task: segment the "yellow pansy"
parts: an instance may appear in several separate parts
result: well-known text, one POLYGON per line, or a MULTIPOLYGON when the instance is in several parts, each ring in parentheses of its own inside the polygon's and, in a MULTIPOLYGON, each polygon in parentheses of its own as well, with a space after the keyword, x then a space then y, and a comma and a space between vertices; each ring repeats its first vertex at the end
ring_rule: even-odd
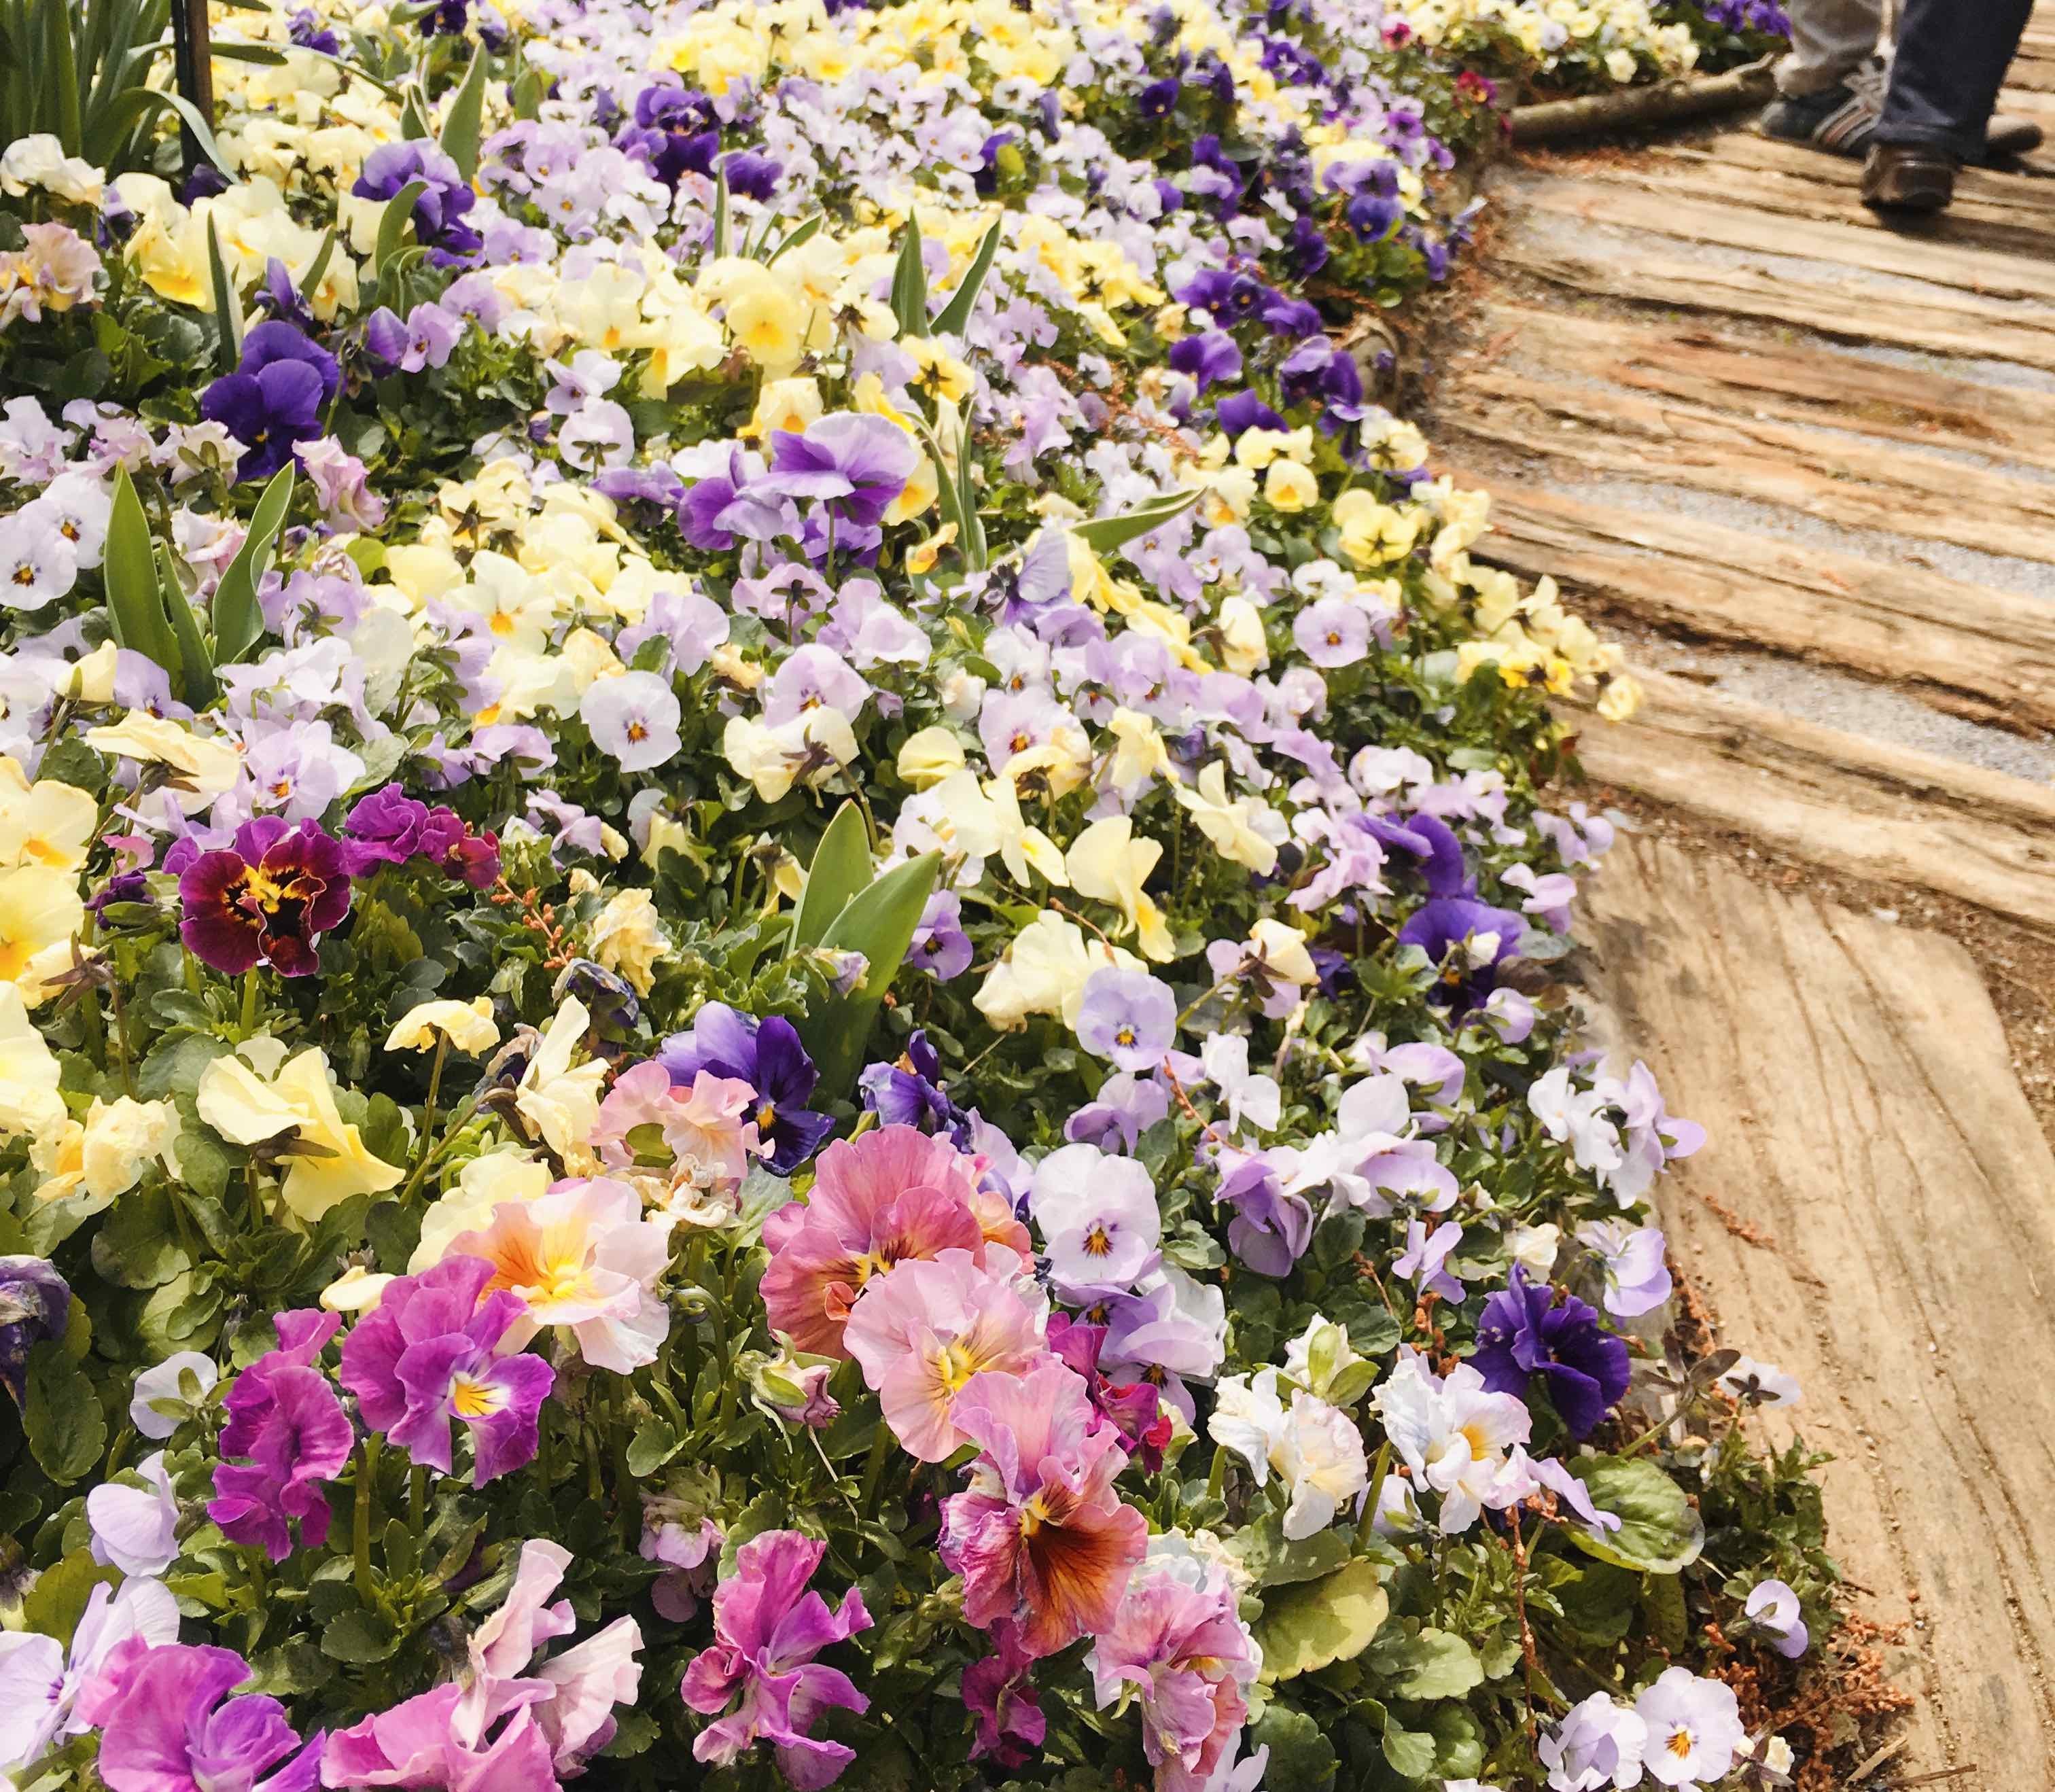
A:
POLYGON ((1071 885, 1083 895, 1118 906, 1128 929, 1136 932, 1143 955, 1159 963, 1176 957, 1175 946, 1160 909, 1142 887, 1162 854, 1162 845, 1151 839, 1134 838, 1131 818, 1122 815, 1095 821, 1073 843, 1065 859, 1071 885))
POLYGON ((572 1060, 585 1038, 591 1019, 586 1008, 574 998, 566 998, 550 1023, 515 1091, 515 1108, 546 1143, 567 1162, 576 1154, 583 1154, 598 1114, 609 1067, 595 1058, 574 1068, 572 1060))
POLYGON ((649 890, 634 887, 621 892, 610 900, 592 925, 591 955, 602 967, 620 973, 642 997, 649 994, 653 981, 655 965, 669 950, 661 927, 657 910, 649 890))
POLYGON ((41 780, 30 785, 15 760, 0 758, 0 866, 34 865, 73 872, 83 865, 99 819, 98 803, 88 791, 56 780, 41 780))
POLYGON ((93 728, 85 736, 85 744, 97 751, 130 760, 141 765, 161 764, 171 772, 170 787, 181 797, 181 806, 189 809, 203 806, 234 786, 240 775, 242 761, 235 746, 220 738, 196 735, 176 722, 134 709, 119 723, 93 728))
POLYGON ((934 724, 915 733, 902 744, 897 759, 897 769, 900 776, 916 791, 926 790, 964 768, 967 760, 962 744, 949 728, 934 724))
POLYGON ((468 1002, 436 999, 416 1005, 391 1029, 384 1048, 389 1052, 407 1050, 425 1052, 436 1049, 444 1039, 459 1052, 478 1056, 491 1051, 499 1042, 499 1031, 493 1018, 493 1005, 490 997, 480 996, 468 1002))
POLYGON ((300 1143, 319 1148, 316 1155, 290 1155, 282 1190, 286 1205, 302 1220, 315 1221, 341 1202, 360 1194, 383 1192, 399 1184, 404 1170, 377 1157, 365 1147, 357 1126, 343 1121, 336 1103, 337 1089, 325 1054, 311 1047, 286 1061, 274 1079, 266 1083, 243 1058, 233 1053, 215 1060, 201 1073, 195 1099, 201 1119, 225 1139, 245 1147, 278 1139, 290 1131, 300 1143))
POLYGON ((59 1091, 60 1068, 43 1036, 30 1020, 22 993, 11 984, 0 984, 0 1133, 34 1139, 53 1136, 66 1124, 66 1108, 59 1091))
POLYGON ((1223 855, 1264 877, 1274 871, 1278 859, 1278 846, 1257 824, 1267 820, 1280 838, 1284 831, 1282 819, 1259 800, 1231 798, 1227 791, 1225 767, 1216 760, 1201 770, 1196 790, 1180 785, 1174 792, 1177 801, 1192 815, 1197 827, 1223 855))
POLYGON ((38 1005, 54 993, 51 980, 72 968, 73 943, 84 923, 85 910, 74 874, 34 863, 0 871, 0 981, 15 986, 31 1008, 38 1005))

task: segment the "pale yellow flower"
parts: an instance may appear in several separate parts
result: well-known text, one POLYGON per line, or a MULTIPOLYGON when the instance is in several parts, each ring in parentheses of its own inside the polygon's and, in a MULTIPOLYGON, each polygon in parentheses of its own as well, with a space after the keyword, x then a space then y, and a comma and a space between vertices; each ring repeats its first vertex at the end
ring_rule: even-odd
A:
POLYGON ((625 890, 613 898, 594 922, 591 936, 592 957, 605 968, 619 972, 641 996, 648 996, 653 982, 655 965, 669 951, 655 904, 649 891, 638 887, 625 890))
POLYGON ((31 1007, 38 1005, 54 993, 50 980, 72 968, 73 941, 83 926, 85 911, 73 874, 31 864, 0 871, 0 981, 16 986, 31 1007))
POLYGON ((1160 963, 1176 956, 1174 942, 1158 906, 1142 887, 1162 855, 1162 846, 1152 839, 1134 838, 1131 818, 1118 815, 1093 823, 1072 844, 1065 859, 1071 882, 1081 894, 1118 906, 1127 928, 1136 932, 1143 955, 1160 963))
POLYGON ((899 776, 917 791, 925 790, 964 769, 967 758, 962 744, 951 730, 937 724, 921 729, 905 740, 897 756, 897 768, 899 776))
POLYGON ((392 1028, 385 1044, 386 1051, 431 1052, 444 1039, 459 1052, 478 1056, 491 1051, 499 1042, 500 1033, 493 1017, 493 1003, 489 997, 481 995, 467 1003, 452 1000, 432 1000, 416 1005, 392 1028))
POLYGON ((202 1074, 195 1093, 201 1120, 231 1142, 249 1147, 294 1133, 298 1143, 320 1148, 316 1155, 289 1156, 282 1190, 285 1203, 302 1220, 315 1221, 341 1202, 361 1193, 382 1193, 401 1182, 404 1170, 373 1155, 364 1144, 357 1126, 343 1121, 337 1106, 337 1088, 324 1053, 311 1047, 287 1060, 269 1083, 234 1053, 215 1060, 202 1074))

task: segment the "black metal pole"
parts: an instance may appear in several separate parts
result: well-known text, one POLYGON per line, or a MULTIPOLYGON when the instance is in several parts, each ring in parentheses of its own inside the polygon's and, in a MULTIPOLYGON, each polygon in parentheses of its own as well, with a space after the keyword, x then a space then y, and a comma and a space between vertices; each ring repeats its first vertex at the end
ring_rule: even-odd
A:
MULTIPOLYGON (((179 93, 211 127, 213 102, 208 0, 171 0, 175 56, 175 80, 179 93)), ((203 159, 200 144, 190 127, 181 121, 181 143, 184 170, 189 176, 203 159)))

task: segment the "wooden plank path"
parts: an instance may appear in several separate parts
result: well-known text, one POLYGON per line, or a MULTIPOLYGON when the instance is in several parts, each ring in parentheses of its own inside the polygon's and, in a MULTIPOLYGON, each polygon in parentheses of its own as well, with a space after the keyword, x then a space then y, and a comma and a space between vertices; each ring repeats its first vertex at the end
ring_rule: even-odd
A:
MULTIPOLYGON (((2045 1368, 2055 1297, 2055 1164, 1976 962, 1954 940, 1780 891, 1703 844, 1707 835, 1868 883, 1935 893, 2055 941, 2055 153, 2022 170, 1966 172, 1952 212, 1910 231, 1886 231, 1858 202, 1858 165, 1761 138, 1742 126, 1524 159, 1493 176, 1494 224, 1461 349, 1445 358, 1431 419, 1445 470, 1493 492, 1494 527, 1475 552, 1528 578, 1552 574, 1594 620, 1628 634, 1649 701, 1629 724, 1584 724, 1577 751, 1595 784, 1666 810, 1691 846, 1627 835, 1591 886, 1576 961, 1601 1042, 1650 1062, 1673 1108, 1708 1126, 1712 1144, 1663 1190, 1673 1254, 1714 1308, 1722 1340, 1795 1373, 1808 1393, 1796 1414, 1753 1420, 1826 1449, 1829 1541, 1872 1618, 1903 1628, 1886 1668, 1917 1700, 1899 1751, 1872 1782, 2055 1792, 2055 1535, 2042 1518, 2055 1478, 2055 1378, 2045 1368)), ((2055 129, 2055 3, 2043 0, 2003 104, 2055 129)))
MULTIPOLYGON (((1648 144, 1528 156, 1493 177, 1497 220, 1463 350, 1446 360, 1433 407, 1448 470, 1493 492, 1495 529, 1477 551, 1530 578, 1551 573, 1594 615, 1684 647, 1781 658, 1883 688, 1919 708, 2042 744, 2055 737, 2055 153, 2023 169, 1964 171, 1955 211, 1908 231, 1886 230, 1858 202, 1858 164, 1766 139, 1741 125, 1648 144)), ((1602 780, 1816 862, 1947 893, 2048 931, 2055 929, 2055 800, 2048 785, 1932 758, 1911 742, 1852 733, 1824 697, 1820 716, 1726 705, 1672 680, 1631 728, 1588 732, 1586 762, 1602 780)), ((2008 109, 2055 112, 2055 6, 2045 5, 2014 70, 2008 109)))
POLYGON ((2045 1370, 2049 1294, 2055 1289, 2055 1161, 2012 1075, 2007 1043, 1972 961, 1952 940, 1778 894, 1714 859, 1656 841, 1628 839, 1591 885, 1583 965, 1606 1033, 1651 1064, 1673 1109, 1709 1127, 1712 1143, 1659 1190, 1674 1256, 1710 1296, 1723 1341, 1795 1375, 1805 1397, 1789 1414, 1753 1420, 1836 1455, 1825 1474, 1831 1545, 1869 1616, 1905 1630, 1884 1656, 1891 1677, 1918 1699, 1887 1783, 1953 1767, 1978 1770, 1947 1782, 1997 1792, 2038 1792, 2055 1784, 2055 1539, 2044 1518, 2055 1462, 2055 1380, 2045 1370), (1744 1242, 1713 1202, 1768 1240, 1744 1242))

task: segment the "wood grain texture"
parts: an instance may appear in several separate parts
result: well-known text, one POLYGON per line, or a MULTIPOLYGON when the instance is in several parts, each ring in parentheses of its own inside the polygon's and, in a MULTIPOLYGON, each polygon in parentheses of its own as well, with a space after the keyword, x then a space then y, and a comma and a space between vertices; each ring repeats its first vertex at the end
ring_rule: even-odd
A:
POLYGON ((1595 722, 1580 736, 1578 753, 1594 780, 1655 798, 1721 827, 1756 837, 1798 859, 1892 883, 1939 890, 2012 918, 2037 931, 2055 937, 2055 792, 2021 780, 1844 733, 1658 673, 1643 675, 1649 698, 1639 716, 1622 725, 1595 722))
POLYGON ((2055 1540, 2045 1520, 2055 1460, 2055 1380, 2045 1372, 2048 1296, 2055 1288, 2055 1162, 2014 1080, 2002 1031, 1969 957, 1952 941, 1778 894, 1714 860, 1659 843, 1626 839, 1589 890, 1584 974, 1604 1025, 1651 1064, 1673 1108, 1708 1126, 1709 1146, 1658 1190, 1676 1259, 1710 1295, 1725 1343, 1793 1373, 1807 1395, 1794 1412, 1750 1421, 1835 1452, 1825 1478, 1831 1545, 1872 1616, 1907 1627, 1886 1664, 1919 1703, 1890 1778, 1974 1765, 1955 1784, 2005 1792, 2055 1787, 2055 1711, 2048 1679, 2055 1635, 2055 1540), (1764 1247, 1740 1241, 1699 1196, 1712 1196, 1769 1237, 1764 1247))
POLYGON ((1796 348, 1701 326, 1596 319, 1537 306, 1494 302, 1479 308, 1479 333, 1494 347, 1488 359, 1518 361, 1761 420, 1817 424, 1841 432, 2055 472, 2055 435, 2050 435, 2048 395, 1965 380, 1923 368, 1889 365, 1814 341, 1796 348))
POLYGON ((1485 367, 1464 375, 1455 383, 1448 428, 1505 448, 1602 472, 1645 477, 1663 476, 1704 491, 1773 504, 1842 526, 1967 546, 2021 559, 2055 562, 2055 484, 1987 468, 1968 469, 1946 458, 1842 432, 1767 420, 1635 393, 1563 383, 1485 367), (1973 491, 1974 519, 1962 514, 1973 491))
POLYGON ((1546 574, 1603 607, 1697 637, 1753 645, 1905 684, 1948 712, 2010 727, 2055 727, 2055 606, 1947 578, 1918 568, 1868 561, 1659 511, 1634 511, 1564 498, 1525 483, 1457 472, 1457 482, 1493 494, 1492 529, 1474 551, 1477 558, 1536 578, 1546 574))

